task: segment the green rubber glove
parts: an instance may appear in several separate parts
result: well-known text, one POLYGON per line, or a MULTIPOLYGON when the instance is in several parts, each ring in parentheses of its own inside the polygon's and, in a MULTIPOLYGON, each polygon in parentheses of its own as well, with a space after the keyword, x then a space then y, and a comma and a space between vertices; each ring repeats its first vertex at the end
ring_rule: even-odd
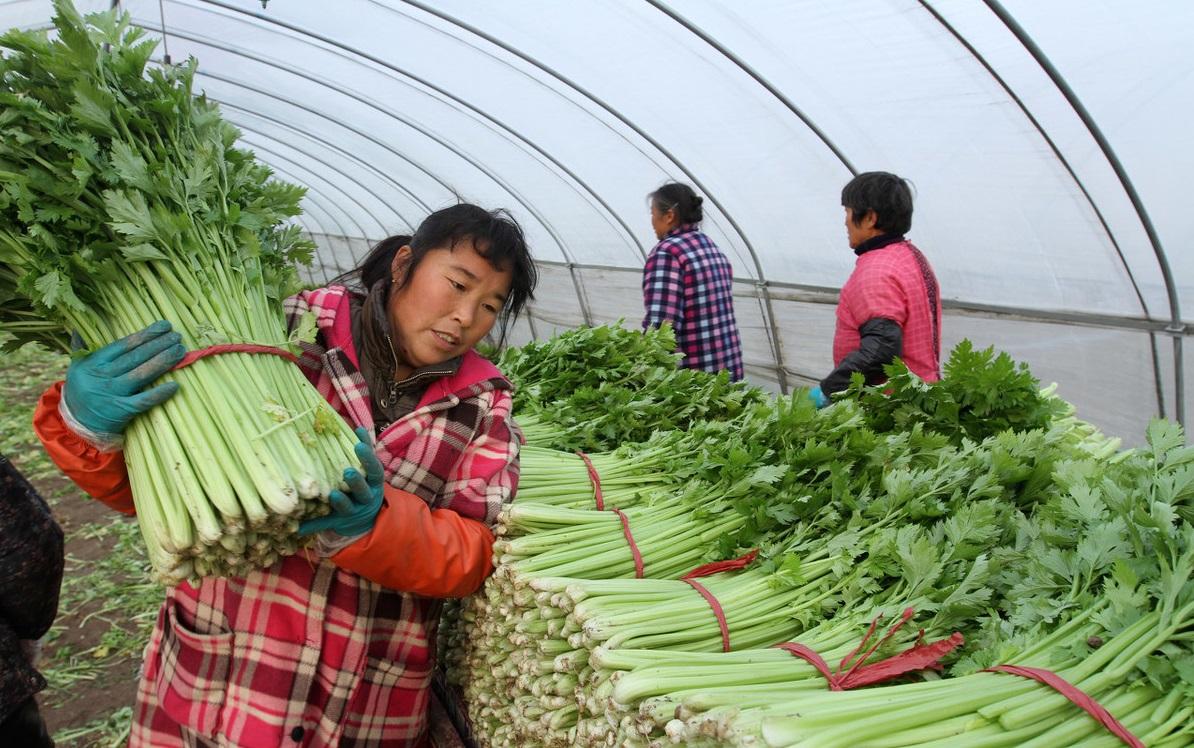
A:
POLYGON ((109 440, 118 440, 132 419, 170 398, 178 389, 178 383, 169 382, 146 388, 180 361, 186 353, 179 334, 172 331, 170 322, 161 320, 142 330, 115 341, 89 355, 72 362, 67 370, 63 395, 66 406, 75 422, 96 436, 109 440))
POLYGON ((329 530, 345 537, 356 537, 368 533, 373 527, 382 504, 384 479, 383 468, 369 443, 369 435, 366 429, 358 427, 355 432, 360 440, 354 449, 364 474, 354 468, 347 468, 343 474, 343 479, 349 490, 347 494, 338 489, 333 489, 329 495, 332 511, 327 515, 302 522, 298 533, 303 536, 329 530))
POLYGON ((828 406, 831 401, 824 393, 818 384, 809 390, 809 398, 818 410, 828 406))

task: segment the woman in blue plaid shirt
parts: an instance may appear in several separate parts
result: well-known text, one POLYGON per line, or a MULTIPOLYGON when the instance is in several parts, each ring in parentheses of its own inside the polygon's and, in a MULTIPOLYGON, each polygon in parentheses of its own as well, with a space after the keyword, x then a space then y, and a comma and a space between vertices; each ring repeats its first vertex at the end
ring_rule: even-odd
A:
POLYGON ((743 377, 741 345, 732 302, 732 268, 729 261, 708 236, 698 229, 702 218, 702 199, 689 185, 669 182, 650 194, 651 220, 658 242, 647 258, 643 278, 643 292, 646 311, 642 327, 657 327, 668 321, 674 328, 679 349, 685 355, 680 365, 715 373, 726 369, 735 382, 743 377))

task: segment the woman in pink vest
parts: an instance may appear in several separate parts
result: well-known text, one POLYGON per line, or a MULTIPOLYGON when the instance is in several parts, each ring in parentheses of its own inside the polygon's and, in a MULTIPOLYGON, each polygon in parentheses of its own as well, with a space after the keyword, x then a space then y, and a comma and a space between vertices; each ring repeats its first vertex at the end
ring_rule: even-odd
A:
POLYGON ((883 367, 899 356, 912 372, 929 382, 940 380, 940 292, 936 277, 926 257, 904 235, 911 229, 912 193, 906 180, 886 172, 868 172, 856 176, 841 190, 849 245, 857 256, 855 268, 840 292, 833 349, 835 369, 810 391, 810 397, 819 408, 829 404, 831 395, 848 388, 853 372, 861 373, 869 385, 885 381, 883 367))
MULTIPOLYGON (((207 578, 169 588, 147 651, 130 741, 131 746, 235 746, 242 748, 293 746, 404 746, 429 744, 428 716, 440 600, 476 592, 492 569, 493 522, 516 488, 521 435, 511 417, 511 384, 472 347, 496 327, 502 334, 533 292, 537 275, 520 228, 506 214, 461 204, 429 215, 412 236, 381 241, 343 284, 302 292, 285 303, 292 329, 308 310, 317 316, 318 339, 303 346, 299 367, 341 416, 358 429, 360 467, 344 471, 349 493, 332 492, 332 513, 304 523, 299 533, 314 536, 316 550, 239 578, 207 578)), ((183 354, 178 336, 162 321, 77 361, 40 402, 34 425, 54 461, 88 493, 119 511, 134 512, 118 436, 132 417, 171 396, 176 384, 149 386, 183 354)))

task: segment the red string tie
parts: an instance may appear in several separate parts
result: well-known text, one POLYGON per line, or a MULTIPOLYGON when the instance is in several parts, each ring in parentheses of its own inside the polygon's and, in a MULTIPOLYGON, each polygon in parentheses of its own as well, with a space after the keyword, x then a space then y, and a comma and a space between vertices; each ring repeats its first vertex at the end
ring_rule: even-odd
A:
POLYGON ((1034 680, 1053 688, 1083 710, 1087 712, 1110 732, 1132 748, 1144 748, 1144 743, 1129 732, 1116 718, 1094 699, 1055 673, 1044 669, 1004 664, 989 668, 985 671, 1009 673, 1034 680))
POLYGON ((597 510, 604 510, 604 505, 601 487, 600 478, 591 460, 587 454, 579 449, 574 452, 582 459, 585 464, 595 492, 595 501, 597 510))
POLYGON ((859 657, 859 652, 865 649, 883 616, 878 616, 872 621, 861 643, 843 659, 836 670, 831 672, 826 662, 814 651, 805 645, 792 642, 773 645, 810 663, 826 678, 830 691, 842 691, 888 681, 910 672, 928 669, 941 670, 939 660, 951 651, 964 643, 963 635, 955 631, 950 637, 928 644, 923 643, 924 631, 919 632, 916 642, 908 649, 896 655, 872 664, 865 664, 867 660, 905 624, 914 616, 914 608, 907 608, 885 636, 859 657))
POLYGON ((691 586, 704 598, 711 608, 719 626, 722 640, 723 652, 731 652, 730 638, 728 626, 724 611, 718 600, 701 584, 695 581, 696 579, 725 571, 741 570, 754 561, 759 551, 755 549, 736 559, 705 564, 694 569, 683 576, 680 581, 684 581, 691 586))
POLYGON ((641 553, 632 535, 628 518, 623 511, 614 507, 611 511, 615 513, 619 518, 623 529, 624 535, 630 548, 633 557, 635 569, 635 577, 642 579, 644 574, 644 566, 641 553))
POLYGON ((189 366, 198 360, 212 355, 228 353, 255 353, 279 356, 297 364, 299 360, 294 354, 282 348, 255 344, 224 344, 188 351, 184 356, 182 360, 171 369, 176 370, 189 366))

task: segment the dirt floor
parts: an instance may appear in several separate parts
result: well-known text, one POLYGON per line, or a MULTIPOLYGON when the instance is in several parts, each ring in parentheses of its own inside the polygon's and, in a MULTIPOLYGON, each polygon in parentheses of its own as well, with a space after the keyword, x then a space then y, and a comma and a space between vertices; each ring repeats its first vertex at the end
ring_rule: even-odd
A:
POLYGON ((40 446, 31 428, 32 411, 41 392, 64 373, 67 358, 28 347, 0 358, 0 449, 29 479, 50 504, 66 535, 66 566, 56 623, 45 639, 39 667, 51 685, 41 696, 42 711, 59 747, 121 746, 126 742, 142 651, 163 594, 161 588, 150 581, 136 523, 86 497, 56 470, 40 446))

